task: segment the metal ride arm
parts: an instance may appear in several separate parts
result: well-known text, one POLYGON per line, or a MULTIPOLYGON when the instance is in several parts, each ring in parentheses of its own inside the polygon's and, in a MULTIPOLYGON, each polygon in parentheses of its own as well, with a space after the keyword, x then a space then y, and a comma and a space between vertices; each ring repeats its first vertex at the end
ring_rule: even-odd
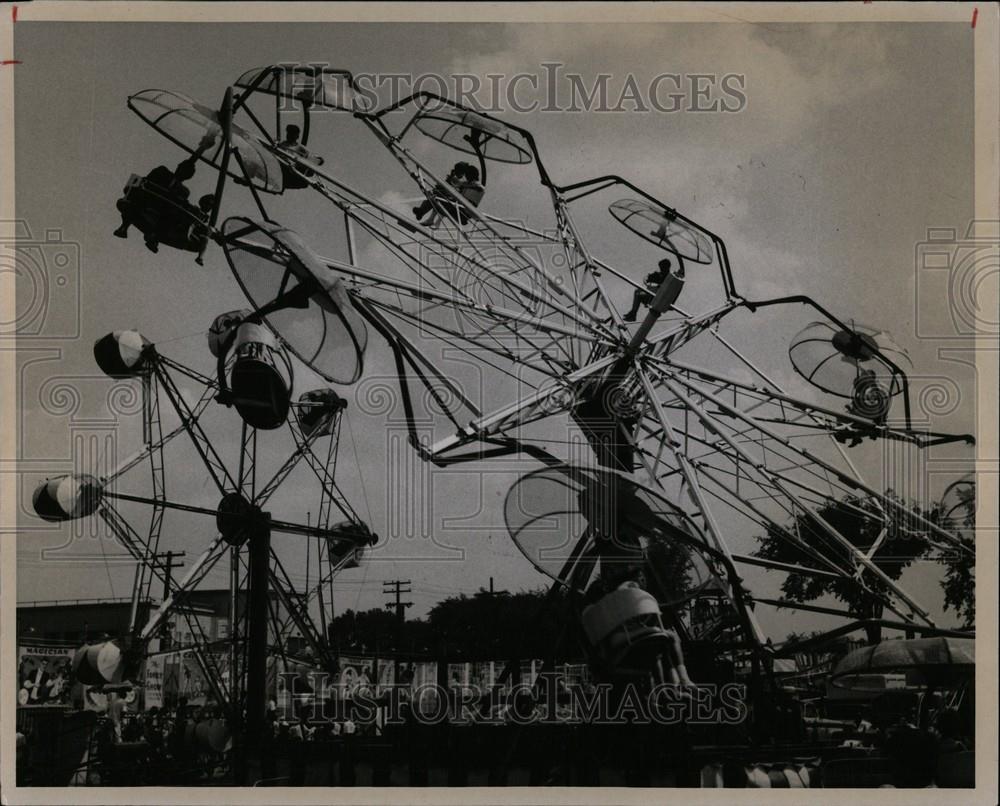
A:
POLYGON ((270 566, 269 579, 271 588, 276 591, 289 616, 312 649, 318 659, 322 660, 327 670, 332 671, 337 668, 337 660, 325 636, 318 635, 311 617, 308 613, 308 599, 297 591, 272 546, 270 556, 270 566))
MULTIPOLYGON (((487 415, 478 414, 467 426, 461 426, 455 436, 443 439, 431 447, 416 445, 417 449, 428 458, 436 462, 444 453, 464 444, 500 435, 503 431, 569 410, 577 399, 574 385, 590 380, 602 379, 622 358, 618 355, 610 354, 549 383, 537 391, 487 415)), ((736 307, 727 304, 693 322, 684 322, 659 334, 653 341, 663 351, 676 348, 712 326, 736 307)), ((405 341, 396 329, 374 311, 370 301, 360 298, 355 305, 396 349, 400 350, 400 362, 404 358, 416 370, 405 341)), ((404 389, 404 406, 408 405, 409 395, 404 389)), ((405 378, 405 369, 400 365, 400 377, 405 378)), ((450 409, 444 405, 443 410, 448 413, 450 409)))
MULTIPOLYGON (((425 190, 440 185, 442 192, 453 198, 454 202, 477 220, 475 211, 462 196, 452 190, 404 149, 399 143, 409 126, 397 137, 390 136, 381 119, 391 110, 416 101, 422 104, 430 100, 492 120, 490 116, 479 113, 431 93, 418 93, 392 106, 375 113, 356 113, 356 117, 364 121, 425 190), (434 181, 432 185, 424 181, 424 176, 434 181)), ((550 292, 572 299, 543 268, 497 232, 490 229, 489 236, 493 245, 507 253, 525 269, 544 278, 546 286, 550 292)), ((531 134, 515 126, 507 126, 522 135, 528 143, 543 178, 545 173, 531 134)), ((343 191, 349 189, 332 177, 307 165, 316 175, 343 191)), ((530 297, 535 293, 530 287, 519 284, 508 275, 503 279, 530 297)), ((586 309, 581 312, 589 315, 589 327, 604 330, 603 323, 586 309)), ((281 154, 297 166, 302 161, 296 155, 281 154)), ((402 221, 394 211, 382 207, 382 213, 402 221)), ((547 297, 535 297, 536 301, 545 304, 552 304, 547 297)), ((356 213, 344 204, 344 212, 357 218, 356 213)), ((567 309, 560 311, 564 315, 570 315, 571 311, 567 309)), ((484 264, 481 269, 488 272, 490 267, 484 264)), ((352 195, 364 198, 352 190, 352 195)), ((423 232, 427 236, 433 238, 430 232, 423 232)))
POLYGON ((562 186, 551 185, 552 191, 561 198, 566 193, 587 188, 584 192, 578 193, 567 199, 563 199, 563 204, 568 204, 593 193, 618 185, 624 186, 652 204, 663 209, 672 220, 677 220, 707 235, 715 247, 724 289, 728 299, 738 298, 725 244, 717 235, 683 215, 629 181, 617 175, 606 175, 562 186))
MULTIPOLYGON (((316 583, 300 594, 288 592, 289 597, 301 598, 301 613, 307 613, 312 601, 317 598, 325 619, 324 603, 322 599, 323 588, 330 585, 333 579, 351 560, 354 554, 354 547, 334 557, 329 555, 327 560, 328 566, 326 571, 319 574, 316 583)), ((297 618, 301 618, 299 611, 294 614, 290 611, 284 623, 279 623, 279 634, 283 634, 292 623, 297 624, 297 618)), ((333 653, 333 648, 328 646, 324 651, 328 654, 333 653)), ((322 634, 324 644, 327 644, 326 638, 327 634, 325 630, 322 634)), ((349 536, 345 532, 345 537, 349 536)), ((312 623, 311 618, 308 623, 312 623)), ((335 657, 335 653, 330 656, 335 657)))
MULTIPOLYGON (((145 447, 115 468, 112 472, 101 478, 108 485, 116 480, 151 456, 152 453, 160 450, 176 436, 186 431, 186 426, 182 423, 168 433, 148 442, 145 447)), ((191 409, 191 416, 193 420, 198 420, 215 396, 216 390, 214 385, 206 388, 199 399, 191 409)))
MULTIPOLYGON (((555 381, 499 410, 476 419, 454 436, 446 438, 431 446, 428 452, 429 458, 460 445, 485 436, 494 436, 517 426, 569 410, 577 398, 574 386, 585 381, 603 379, 622 359, 622 355, 610 354, 568 374, 561 380, 555 381)), ((654 342, 658 348, 666 351, 688 341, 711 326, 735 308, 731 305, 726 305, 694 322, 686 322, 659 335, 654 342)))
POLYGON ((478 436, 479 441, 495 446, 489 449, 471 452, 467 454, 444 456, 445 452, 471 440, 457 439, 439 451, 428 452, 427 446, 422 443, 415 429, 407 366, 411 367, 423 384, 436 396, 436 391, 423 375, 411 352, 417 352, 405 338, 399 338, 396 330, 366 301, 359 300, 356 307, 386 340, 394 356, 410 442, 420 455, 440 466, 523 453, 547 464, 560 464, 559 460, 540 447, 527 444, 511 438, 492 438, 482 435, 478 436))
MULTIPOLYGON (((208 219, 207 225, 209 232, 213 232, 218 218, 223 196, 231 151, 231 138, 233 107, 233 95, 231 87, 227 87, 219 117, 221 124, 224 149, 219 170, 214 197, 214 203, 208 219)), ((203 265, 204 255, 207 245, 207 241, 201 249, 196 259, 197 265, 203 265)))
MULTIPOLYGON (((855 474, 850 484, 837 480, 824 470, 811 467, 812 455, 804 449, 795 448, 789 442, 776 442, 751 427, 747 427, 733 434, 735 442, 764 449, 773 457, 787 463, 787 469, 799 470, 827 484, 829 489, 823 491, 776 468, 771 468, 776 477, 796 486, 807 493, 814 493, 823 501, 835 494, 849 496, 865 484, 852 464, 848 463, 850 470, 855 474)), ((740 501, 739 480, 745 477, 750 484, 759 484, 739 472, 741 466, 750 467, 739 455, 729 452, 725 441, 701 436, 685 426, 685 444, 692 462, 699 467, 711 467, 721 472, 735 474, 737 486, 727 490, 740 501), (708 460, 717 457, 725 459, 734 465, 733 471, 710 464, 708 460), (689 442, 705 449, 698 454, 691 452, 689 442)), ((653 445, 648 448, 641 434, 636 440, 636 449, 648 455, 659 465, 662 452, 658 428, 639 422, 639 429, 653 445), (653 446, 657 449, 655 454, 650 453, 653 446)), ((734 421, 726 412, 713 411, 712 415, 734 421)), ((679 406, 675 398, 662 405, 675 409, 679 406)), ((925 527, 942 535, 938 527, 925 521, 925 527)), ((760 422, 770 423, 787 421, 767 418, 757 418, 760 422)), ((677 472, 668 468, 659 478, 667 478, 677 472)), ((954 538, 945 534, 944 538, 950 545, 955 542, 954 538)), ((885 510, 878 501, 873 501, 884 516, 885 510)), ((656 377, 660 377, 661 369, 655 369, 656 377)), ((754 405, 744 411, 749 414, 754 405)), ((869 514, 858 509, 860 515, 869 514)), ((768 485, 762 485, 761 489, 766 490, 768 485)), ((848 503, 847 507, 857 509, 848 503)))
MULTIPOLYGON (((832 484, 833 480, 825 466, 815 470, 811 468, 813 457, 807 450, 795 447, 787 437, 757 430, 756 423, 776 423, 823 427, 823 422, 816 412, 826 410, 779 393, 769 393, 762 389, 679 362, 658 361, 652 368, 657 378, 668 375, 682 381, 687 378, 689 388, 697 394, 716 395, 732 390, 732 402, 735 407, 739 396, 743 396, 750 405, 744 406, 743 413, 747 418, 756 411, 746 428, 735 435, 740 438, 747 434, 745 441, 750 443, 767 442, 774 456, 785 458, 781 451, 788 451, 787 462, 832 484), (761 407, 774 401, 781 411, 772 418, 761 417, 759 411, 761 407), (800 412, 803 423, 788 416, 788 409, 800 412), (695 380, 710 387, 707 391, 695 384, 695 380)), ((837 478, 841 494, 849 494, 860 489, 871 492, 845 452, 840 451, 853 476, 838 471, 837 478)), ((708 441, 687 429, 685 439, 705 445, 704 459, 718 454, 728 458, 739 466, 739 456, 727 454, 725 443, 708 441)), ((925 518, 919 517, 921 525, 952 545, 955 541, 953 537, 925 518)), ((776 476, 824 498, 834 491, 823 493, 777 471, 776 476)), ((880 431, 875 436, 919 442, 919 436, 880 431)), ((860 425, 867 422, 851 415, 828 412, 832 417, 860 425)), ((717 410, 713 412, 713 416, 736 419, 731 413, 717 410)), ((658 444, 656 430, 647 429, 648 437, 658 444)), ((738 488, 733 492, 739 498, 738 488)), ((640 440, 639 448, 645 450, 640 440)))
MULTIPOLYGON (((839 543, 844 550, 865 568, 927 623, 933 626, 929 613, 899 587, 875 563, 870 560, 814 510, 801 500, 786 483, 776 477, 742 448, 733 442, 713 421, 709 414, 682 391, 679 384, 684 384, 680 379, 677 383, 664 377, 663 384, 688 407, 709 430, 717 434, 729 443, 732 450, 740 454, 759 473, 769 478, 770 482, 789 500, 796 504, 799 510, 808 514, 824 532, 839 543)), ((737 411, 716 396, 708 396, 716 405, 733 413, 737 411)), ((835 468, 829 466, 830 472, 841 473, 835 468)), ((761 430, 767 433, 766 429, 758 425, 761 430)), ((655 394, 654 390, 650 389, 650 394, 655 394)))
MULTIPOLYGON (((695 502, 704 521, 705 526, 714 543, 714 548, 724 556, 731 568, 733 563, 731 552, 711 509, 706 500, 697 479, 697 474, 691 466, 676 435, 673 426, 660 405, 654 390, 639 361, 634 361, 633 368, 639 377, 653 406, 664 433, 664 438, 669 449, 673 454, 689 491, 695 502)), ((746 608, 743 613, 751 629, 752 637, 762 646, 766 641, 766 637, 755 616, 750 608, 746 608)), ((736 591, 732 591, 732 598, 736 601, 736 591)))
MULTIPOLYGON (((167 600, 163 602, 144 627, 138 637, 140 644, 144 646, 159 633, 160 628, 184 599, 205 577, 225 554, 229 546, 222 534, 218 534, 209 547, 192 565, 167 600)), ((256 494, 252 496, 253 503, 262 508, 280 485, 273 479, 256 494)), ((241 460, 240 489, 252 483, 254 456, 250 455, 245 462, 241 460)), ((208 515, 215 515, 214 511, 174 504, 170 502, 161 502, 161 506, 199 512, 208 515)), ((278 472, 277 476, 284 478, 302 454, 297 451, 293 456, 278 472)), ((243 439, 245 452, 249 432, 253 433, 252 429, 244 429, 243 439)), ((129 500, 144 501, 140 498, 132 496, 116 496, 129 500)))
MULTIPOLYGON (((107 501, 103 501, 98 510, 98 514, 112 532, 139 563, 149 564, 149 548, 112 506, 107 501)), ((220 702, 231 704, 229 693, 223 682, 224 677, 212 658, 204 652, 202 647, 209 642, 198 619, 192 617, 190 613, 181 611, 192 634, 199 634, 201 638, 198 644, 191 649, 220 702)), ((136 636, 134 642, 129 645, 128 651, 137 653, 148 644, 149 638, 136 636)), ((157 565, 151 564, 152 572, 162 581, 166 579, 165 572, 157 565)))
POLYGON ((950 435, 945 433, 913 431, 875 423, 868 419, 850 413, 845 410, 837 410, 791 396, 773 389, 769 390, 671 358, 669 362, 671 366, 695 378, 716 383, 722 388, 728 387, 748 397, 756 398, 761 406, 773 401, 801 413, 804 419, 809 418, 820 427, 832 431, 842 426, 848 426, 869 431, 878 438, 891 439, 908 442, 919 448, 923 448, 947 442, 962 441, 974 445, 974 438, 970 435, 950 435))
MULTIPOLYGON (((295 455, 304 458, 321 485, 323 499, 334 504, 344 517, 355 523, 361 523, 360 519, 336 484, 335 477, 326 464, 321 461, 312 450, 311 446, 317 437, 314 435, 310 437, 305 437, 297 423, 289 419, 288 425, 297 446, 295 455)), ((318 526, 322 527, 326 525, 318 522, 318 526)))
POLYGON ((356 305, 370 321, 375 318, 379 323, 377 327, 385 338, 389 338, 404 351, 410 363, 419 363, 424 371, 428 372, 475 416, 481 416, 482 412, 475 403, 466 396, 459 385, 438 369, 412 341, 389 323, 373 305, 362 297, 357 297, 356 305))
MULTIPOLYGON (((472 254, 464 252, 455 244, 439 239, 429 231, 421 233, 424 239, 415 245, 420 254, 412 255, 366 221, 363 212, 368 208, 378 209, 382 215, 413 230, 412 225, 399 214, 389 208, 371 201, 322 170, 314 168, 314 172, 326 185, 314 180, 313 186, 342 209, 345 214, 357 222, 421 280, 421 289, 435 288, 427 282, 433 277, 444 286, 453 289, 449 279, 438 275, 427 252, 452 270, 458 269, 466 274, 475 273, 481 286, 506 296, 525 300, 526 307, 535 313, 534 319, 565 327, 572 325, 582 329, 571 331, 577 337, 581 332, 594 333, 600 338, 615 338, 602 321, 587 309, 573 308, 574 300, 534 261, 495 231, 476 233, 495 250, 514 259, 516 270, 501 273, 484 257, 476 244, 469 243, 472 254), (336 189, 340 196, 334 195, 326 186, 336 189), (522 280, 520 274, 526 274, 529 280, 522 280), (542 282, 534 282, 536 277, 542 282)), ((506 328, 503 335, 523 340, 524 336, 499 319, 496 325, 506 328)), ((355 267, 328 261, 333 268, 348 273, 355 271, 355 267)), ((552 339, 547 346, 557 350, 562 348, 560 339, 552 339)), ((476 300, 458 288, 457 294, 473 304, 476 300)), ((293 156, 291 160, 297 164, 302 161, 293 156)))
MULTIPOLYGON (((557 215, 557 229, 560 234, 566 263, 571 275, 578 305, 584 308, 584 301, 593 295, 595 303, 592 309, 595 314, 608 318, 621 338, 627 337, 627 327, 617 308, 611 300, 601 278, 601 271, 579 234, 568 208, 556 190, 550 188, 552 199, 557 215), (588 278, 593 285, 593 289, 588 293, 584 286, 588 278), (603 303, 603 311, 598 307, 597 302, 603 303), (578 273, 582 270, 582 276, 578 273)), ((591 361, 606 354, 615 348, 605 344, 594 343, 591 347, 587 361, 591 361)))
POLYGON ((223 495, 237 487, 236 483, 212 446, 193 411, 168 373, 155 350, 151 350, 150 362, 163 389, 180 418, 195 447, 205 464, 219 491, 223 495))
MULTIPOLYGON (((745 495, 741 495, 738 486, 735 488, 721 481, 718 475, 722 470, 692 457, 689 462, 698 475, 718 487, 718 491, 705 486, 704 490, 718 500, 720 504, 726 505, 764 528, 771 530, 806 554, 832 569, 833 573, 817 571, 816 574, 825 574, 843 578, 851 578, 854 569, 842 567, 778 523, 753 504, 752 500, 745 495)), ((744 457, 742 465, 763 474, 762 465, 744 457)), ((764 491, 768 489, 767 479, 755 481, 747 474, 746 481, 764 491)), ((679 465, 677 470, 659 477, 664 480, 667 475, 682 473, 679 465)), ((772 472, 772 477, 779 480, 784 480, 782 474, 772 472)), ((759 560, 752 564, 770 565, 770 561, 759 560)), ((887 605, 893 610, 891 601, 885 600, 887 605)), ((685 440, 692 438, 690 433, 686 433, 685 440)), ((877 598, 884 599, 880 594, 873 593, 877 598)), ((793 509, 786 512, 790 515, 795 514, 793 509)), ((714 455, 718 451, 711 451, 709 455, 714 455)), ((867 590, 867 586, 860 585, 867 590)))
POLYGON ((184 576, 176 585, 168 598, 164 600, 140 632, 137 639, 140 646, 144 646, 159 634, 160 630, 172 614, 181 606, 183 601, 201 582, 227 553, 229 546, 223 535, 217 534, 210 545, 191 565, 184 576))
POLYGON ((728 415, 759 431, 770 439, 797 453, 806 455, 812 463, 834 476, 842 483, 853 490, 860 491, 894 511, 951 544, 960 544, 954 536, 929 519, 911 510, 894 498, 877 491, 828 462, 801 449, 794 448, 789 440, 736 407, 723 400, 718 393, 701 389, 689 380, 677 375, 672 375, 675 381, 693 393, 713 402, 716 406, 728 415))
MULTIPOLYGON (((742 299, 741 304, 752 312, 763 307, 796 303, 807 305, 815 310, 843 331, 852 332, 852 328, 844 323, 825 308, 808 296, 802 295, 793 295, 773 299, 753 301, 742 299)), ((906 431, 912 431, 911 410, 908 379, 906 374, 899 366, 886 356, 876 347, 872 345, 871 350, 885 366, 901 379, 906 431)), ((962 440, 969 444, 974 444, 974 438, 970 435, 961 435, 949 441, 962 440)))

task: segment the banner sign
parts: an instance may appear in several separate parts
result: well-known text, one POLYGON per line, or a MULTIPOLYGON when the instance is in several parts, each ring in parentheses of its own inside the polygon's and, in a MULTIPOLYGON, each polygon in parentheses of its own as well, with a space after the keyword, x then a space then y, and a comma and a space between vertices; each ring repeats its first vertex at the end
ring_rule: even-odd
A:
POLYGON ((144 683, 144 706, 146 710, 154 708, 164 708, 165 659, 163 655, 152 655, 146 661, 144 683))
POLYGON ((42 646, 25 645, 18 648, 18 704, 23 706, 36 705, 69 704, 72 679, 72 661, 75 651, 74 647, 42 646))

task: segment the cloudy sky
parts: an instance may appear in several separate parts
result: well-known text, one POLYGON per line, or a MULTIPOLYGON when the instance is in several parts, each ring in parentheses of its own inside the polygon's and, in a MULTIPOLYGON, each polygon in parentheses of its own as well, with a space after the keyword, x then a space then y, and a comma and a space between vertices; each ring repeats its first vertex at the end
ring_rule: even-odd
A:
MULTIPOLYGON (((220 249, 210 250, 204 267, 166 248, 151 256, 136 235, 124 242, 110 234, 119 221, 114 204, 128 175, 180 160, 180 152, 125 108, 127 95, 149 88, 172 89, 214 106, 229 83, 250 67, 282 61, 322 62, 372 76, 441 76, 450 87, 458 74, 480 77, 484 87, 475 100, 533 132, 550 174, 561 184, 612 172, 624 175, 723 237, 740 291, 751 298, 806 292, 839 315, 888 329, 913 358, 915 391, 942 389, 948 399, 928 407, 932 429, 972 432, 975 373, 954 334, 947 293, 939 274, 916 271, 915 252, 930 227, 965 230, 973 212, 972 39, 968 24, 810 24, 476 25, 442 24, 23 24, 16 28, 15 58, 25 59, 16 82, 17 212, 39 240, 51 229, 80 248, 79 275, 53 291, 43 338, 21 343, 23 456, 32 461, 20 499, 27 504, 36 478, 68 469, 71 441, 106 465, 138 448, 140 422, 126 400, 118 429, 109 425, 108 381, 93 366, 92 342, 111 329, 137 328, 173 358, 210 373, 203 332, 216 313, 244 306, 220 249), (589 88, 606 73, 610 107, 629 84, 640 92, 619 111, 569 110, 571 73, 589 88), (746 102, 735 112, 694 111, 691 82, 696 74, 711 75, 709 104, 720 98, 720 77, 734 75, 746 102), (680 75, 680 110, 660 112, 650 101, 649 88, 664 74, 680 75), (78 389, 79 402, 52 402, 64 382, 78 389), (517 96, 492 93, 519 75, 517 96), (562 111, 541 111, 552 99, 562 111)), ((402 442, 398 422, 376 413, 365 396, 393 371, 389 351, 373 334, 365 380, 342 393, 351 401, 337 472, 356 510, 386 539, 365 566, 341 575, 337 608, 381 606, 381 579, 412 579, 415 616, 444 596, 489 585, 517 590, 543 584, 506 535, 499 504, 515 476, 509 466, 437 471, 417 462, 402 442), (420 488, 423 495, 400 515, 400 491, 420 488)), ((113 541, 20 519, 18 600, 128 595, 131 566, 100 558, 123 554, 113 541)), ((345 116, 317 116, 311 145, 333 173, 389 204, 405 206, 418 191, 361 125, 345 116)), ((492 168, 484 210, 546 226, 553 215, 530 168, 492 168)), ((784 352, 789 338, 811 319, 805 313, 770 314, 737 326, 741 344, 785 383, 796 384, 784 352)), ((269 209, 322 254, 341 253, 339 221, 322 199, 288 192, 269 209)), ((637 278, 646 273, 656 251, 629 242, 601 208, 593 207, 580 220, 595 252, 637 278)), ((216 499, 194 452, 178 441, 168 452, 168 493, 177 500, 212 507, 216 499)), ((306 476, 296 474, 273 500, 273 512, 288 519, 315 518, 316 501, 306 476)), ((195 556, 211 536, 211 523, 169 514, 163 544, 195 556)), ((933 494, 970 467, 971 450, 949 447, 937 451, 926 468, 933 494)), ((802 614, 762 612, 761 621, 776 637, 828 623, 802 614)), ((222 450, 232 450, 238 435, 234 414, 219 409, 205 418, 222 450)), ((919 568, 905 578, 937 614, 941 603, 933 569, 919 568)), ((429 140, 415 146, 417 155, 444 171, 456 155, 429 140)), ((230 187, 222 214, 255 214, 247 191, 230 187)), ((280 537, 293 575, 303 579, 306 567, 301 545, 280 537)), ((748 585, 763 596, 776 592, 778 575, 747 572, 748 585)), ((693 300, 710 300, 714 279, 698 275, 684 292, 693 300)), ((191 183, 193 197, 210 191, 215 181, 204 168, 191 183)), ((750 552, 753 535, 732 535, 733 551, 750 552)), ((878 472, 879 450, 864 447, 860 459, 878 472)), ((20 308, 32 305, 33 285, 18 284, 20 308)), ((300 367, 296 392, 316 382, 300 367)), ((661 106, 676 85, 660 79, 661 106)), ((136 470, 135 487, 121 490, 142 492, 146 479, 136 470)), ((126 508, 141 529, 146 512, 126 508)))

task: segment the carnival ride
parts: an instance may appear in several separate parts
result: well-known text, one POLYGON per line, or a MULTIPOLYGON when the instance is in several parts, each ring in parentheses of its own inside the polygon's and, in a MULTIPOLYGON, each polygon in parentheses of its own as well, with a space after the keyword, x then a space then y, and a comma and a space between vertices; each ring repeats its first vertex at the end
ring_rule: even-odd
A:
POLYGON ((94 343, 96 364, 111 378, 136 380, 141 384, 143 449, 100 479, 83 474, 47 479, 34 493, 34 508, 43 519, 57 522, 96 514, 137 563, 128 636, 83 647, 74 660, 75 678, 86 685, 115 689, 124 681, 136 681, 147 652, 166 637, 175 623, 194 638, 189 645, 172 640, 169 648, 193 655, 215 701, 239 724, 247 696, 263 696, 265 684, 263 663, 248 657, 251 647, 263 657, 289 657, 288 638, 293 632, 305 641, 309 662, 332 672, 337 667, 326 635, 333 577, 343 568, 357 565, 376 538, 343 495, 334 477, 345 400, 328 387, 305 392, 292 402, 292 365, 269 331, 245 320, 248 310, 219 315, 207 331, 207 341, 219 374, 211 376, 171 359, 136 331, 113 331, 94 343), (215 535, 172 588, 159 552, 166 511, 179 511, 213 518, 215 535), (168 497, 171 441, 186 432, 221 498, 214 510, 168 497), (227 557, 229 561, 230 637, 212 640, 190 598, 227 557), (316 523, 279 520, 264 508, 300 463, 309 468, 312 484, 298 480, 297 500, 316 508, 316 523), (311 540, 317 574, 300 591, 271 541, 272 532, 311 540), (203 420, 212 402, 234 407, 241 419, 238 455, 227 461, 203 420), (153 509, 145 532, 132 527, 120 508, 130 503, 147 505, 153 509), (163 602, 145 621, 138 603, 150 600, 154 581, 166 586, 163 602), (179 424, 166 431, 160 413, 167 406, 179 424), (279 428, 291 435, 282 445, 269 433, 279 428), (138 482, 136 470, 145 467, 152 473, 148 483, 138 482), (282 462, 270 469, 262 458, 283 456, 282 462))
MULTIPOLYGON (((197 236, 182 247, 201 255, 217 242, 251 307, 224 321, 213 378, 173 363, 135 333, 106 336, 98 350, 119 351, 123 375, 140 378, 146 397, 146 452, 156 478, 164 475, 161 447, 182 429, 193 439, 219 490, 218 535, 150 623, 136 633, 137 647, 154 634, 178 599, 229 551, 233 565, 233 591, 270 585, 321 657, 330 657, 324 632, 313 629, 286 576, 275 562, 244 562, 240 546, 263 544, 271 531, 303 535, 326 546, 329 575, 369 537, 311 447, 329 429, 304 427, 303 412, 337 421, 325 398, 301 398, 288 422, 298 446, 289 462, 305 457, 316 472, 326 513, 342 508, 348 528, 273 520, 261 509, 278 480, 257 488, 253 472, 258 430, 280 425, 291 394, 281 366, 290 355, 330 383, 351 384, 363 377, 369 327, 380 335, 392 350, 412 448, 425 460, 440 466, 519 455, 537 463, 508 493, 504 512, 513 540, 533 565, 575 601, 576 633, 602 674, 638 673, 671 680, 663 662, 674 639, 705 642, 756 671, 772 649, 757 617, 757 606, 793 603, 758 600, 744 585, 737 567, 748 564, 786 573, 850 580, 896 616, 883 625, 926 635, 942 634, 926 608, 875 562, 891 524, 941 553, 974 551, 955 532, 868 481, 848 450, 867 440, 892 441, 916 450, 973 438, 931 431, 913 423, 907 354, 884 332, 837 316, 806 295, 753 300, 744 296, 721 237, 620 176, 606 175, 562 185, 550 175, 531 132, 434 94, 422 91, 381 109, 370 108, 349 71, 287 63, 251 70, 236 79, 217 111, 172 91, 146 89, 128 98, 128 107, 151 127, 218 174, 212 209, 190 221, 197 236), (317 111, 355 119, 440 213, 424 225, 382 200, 379 192, 352 186, 307 151, 317 111), (421 157, 429 140, 540 182, 555 225, 548 229, 489 213, 490 207, 438 177, 421 157), (815 319, 787 345, 791 367, 811 387, 849 405, 789 392, 724 328, 739 318, 791 308, 808 310, 815 319), (612 220, 678 265, 654 288, 645 289, 629 269, 599 257, 576 213, 582 203, 605 195, 612 220), (343 255, 321 257, 270 213, 285 188, 316 195, 343 224, 343 255), (243 418, 240 467, 228 470, 198 426, 198 415, 215 399, 234 406, 243 418), (858 547, 819 513, 849 495, 870 500, 882 525, 880 539, 858 547), (733 553, 733 537, 763 530, 781 536, 812 562, 807 566, 733 553), (422 345, 435 338, 500 381, 471 389, 430 356, 422 345), (557 458, 531 428, 554 421, 593 450, 591 460, 557 458), (246 187, 260 218, 237 215, 218 222, 228 185, 246 187), (622 291, 643 293, 648 313, 632 328, 613 300, 622 291), (180 412, 184 427, 161 435, 156 389, 180 412), (193 407, 177 393, 173 372, 182 372, 206 391, 193 407), (681 298, 685 285, 711 286, 713 302, 699 310, 681 298), (302 141, 291 146, 280 140, 283 122, 301 119, 302 141), (727 357, 723 369, 697 363, 707 344, 727 357), (432 440, 416 424, 420 403, 436 423, 432 440), (809 540, 788 522, 800 516, 812 519, 809 540), (261 103, 274 103, 274 127, 264 124, 261 103), (712 618, 691 617, 711 599, 712 618), (256 368, 240 375, 241 361, 256 368)), ((157 550, 163 510, 179 505, 155 494, 149 538, 141 537, 117 515, 110 484, 143 459, 137 459, 102 480, 81 477, 47 482, 36 509, 68 518, 98 513, 142 564, 157 550)), ((260 642, 267 612, 260 611, 238 632, 260 642)), ((247 686, 247 718, 264 708, 260 690, 247 686)), ((239 690, 219 685, 219 699, 232 703, 239 690)), ((151 566, 140 575, 145 586, 157 573, 151 566)))

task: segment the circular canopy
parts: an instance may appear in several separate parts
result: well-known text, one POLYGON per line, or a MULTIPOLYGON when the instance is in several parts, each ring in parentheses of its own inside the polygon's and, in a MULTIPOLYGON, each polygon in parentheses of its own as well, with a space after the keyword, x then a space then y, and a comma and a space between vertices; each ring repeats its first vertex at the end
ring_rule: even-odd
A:
POLYGON ((683 258, 701 264, 711 264, 714 258, 714 250, 712 241, 708 234, 691 222, 682 219, 664 207, 657 206, 643 200, 626 199, 614 202, 608 208, 611 215, 633 232, 649 242, 683 258))
POLYGON ((464 153, 475 154, 475 150, 467 138, 477 131, 481 132, 480 149, 485 158, 500 162, 519 164, 526 164, 532 161, 530 148, 522 135, 502 122, 472 111, 443 106, 435 109, 425 109, 418 113, 414 121, 416 128, 426 135, 464 153))
POLYGON ((602 575, 611 571, 610 564, 634 566, 639 562, 650 576, 650 587, 662 604, 677 605, 707 588, 718 586, 719 581, 700 531, 684 512, 655 493, 615 473, 565 465, 545 468, 525 475, 510 488, 505 501, 505 522, 516 545, 539 572, 583 592, 591 575, 586 571, 589 561, 599 555, 602 575))
POLYGON ((349 71, 299 64, 279 64, 251 69, 240 76, 234 85, 242 89, 248 89, 263 75, 260 83, 253 87, 253 91, 289 99, 308 105, 350 112, 367 110, 370 104, 364 95, 356 92, 352 75, 349 71))
POLYGON ((863 370, 870 370, 889 395, 898 395, 902 390, 902 376, 887 363, 886 358, 905 372, 912 365, 905 351, 894 342, 888 333, 866 325, 851 323, 850 330, 842 329, 832 322, 812 322, 793 338, 789 351, 789 356, 795 370, 812 385, 832 394, 849 399, 853 396, 855 380, 863 370))
POLYGON ((294 232, 275 224, 258 223, 242 217, 226 219, 222 226, 223 245, 230 268, 257 314, 264 310, 263 320, 284 346, 328 382, 347 384, 355 383, 362 374, 364 353, 367 343, 367 328, 355 309, 341 280, 332 274, 294 232), (285 304, 272 305, 280 296, 285 304))
MULTIPOLYGON (((219 170, 224 152, 223 131, 218 112, 185 96, 167 90, 149 89, 128 97, 128 106, 147 123, 181 148, 219 170)), ((279 193, 283 190, 281 165, 258 137, 234 124, 231 128, 231 146, 237 150, 254 187, 267 193, 279 193)), ((230 160, 228 175, 238 179, 244 179, 238 160, 230 160)))
POLYGON ((939 637, 904 640, 888 640, 853 651, 840 660, 831 675, 831 681, 835 686, 848 689, 863 688, 872 675, 891 673, 907 673, 907 680, 918 680, 925 685, 947 686, 971 677, 975 668, 975 639, 969 638, 939 637))

